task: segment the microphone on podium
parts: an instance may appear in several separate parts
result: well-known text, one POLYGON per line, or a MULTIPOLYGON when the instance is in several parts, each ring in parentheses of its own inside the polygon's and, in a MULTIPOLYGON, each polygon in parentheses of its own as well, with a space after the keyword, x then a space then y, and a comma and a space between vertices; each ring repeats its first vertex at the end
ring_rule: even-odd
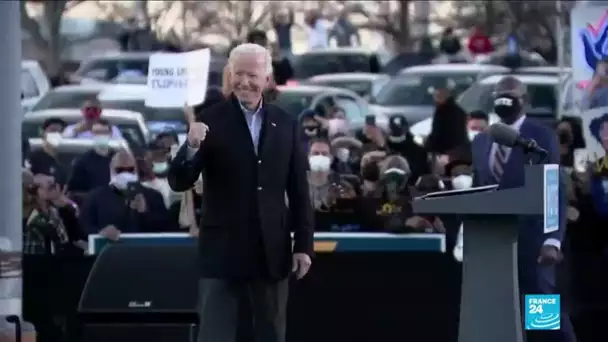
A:
POLYGON ((545 157, 547 156, 548 152, 537 144, 536 140, 530 139, 526 139, 520 136, 520 134, 513 128, 503 123, 495 123, 490 126, 488 131, 491 138, 498 144, 513 148, 516 147, 522 147, 525 153, 533 153, 545 157))

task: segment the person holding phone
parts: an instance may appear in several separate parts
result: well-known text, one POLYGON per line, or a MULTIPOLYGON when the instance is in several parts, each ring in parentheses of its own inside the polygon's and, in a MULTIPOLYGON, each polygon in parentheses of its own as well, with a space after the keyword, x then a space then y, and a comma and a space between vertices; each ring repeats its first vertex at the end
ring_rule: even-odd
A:
POLYGON ((381 128, 376 125, 376 117, 373 115, 367 115, 365 118, 365 124, 362 130, 358 131, 355 136, 363 145, 363 151, 378 150, 383 150, 386 144, 386 140, 381 128))

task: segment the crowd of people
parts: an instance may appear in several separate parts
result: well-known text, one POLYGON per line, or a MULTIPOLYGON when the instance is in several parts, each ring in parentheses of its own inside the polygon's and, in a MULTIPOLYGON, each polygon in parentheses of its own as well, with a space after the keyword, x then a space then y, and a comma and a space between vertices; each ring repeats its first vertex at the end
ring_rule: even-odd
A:
MULTIPOLYGON (((388 119, 388 129, 384 130, 377 125, 374 116, 368 116, 362 129, 355 131, 349 129, 344 110, 332 102, 321 108, 304 110, 299 117, 301 147, 307 155, 309 196, 314 213, 316 231, 345 232, 446 233, 448 251, 458 247, 461 222, 456 217, 420 216, 412 212, 412 199, 427 193, 450 189, 466 189, 473 185, 472 155, 469 131, 482 132, 488 128, 489 114, 481 111, 464 112, 447 89, 437 89, 434 94, 435 104, 431 133, 421 142, 414 139, 405 116, 395 114, 388 119)), ((104 109, 97 101, 83 102, 81 123, 70 126, 60 118, 48 118, 43 125, 43 146, 24 155, 23 186, 23 253, 27 255, 85 255, 87 250, 87 234, 98 234, 117 242, 123 233, 187 232, 196 237, 205 216, 201 211, 201 196, 205 187, 201 176, 191 189, 178 193, 171 189, 168 178, 170 162, 179 148, 177 132, 169 131, 159 134, 141 152, 112 148, 109 141, 121 137, 120 131, 103 118, 104 109), (62 138, 93 139, 94 147, 66 166, 58 157, 57 148, 62 138)), ((590 165, 587 172, 579 173, 573 167, 573 153, 578 144, 572 121, 564 120, 556 124, 556 134, 559 140, 562 165, 567 167, 571 180, 568 184, 569 194, 567 245, 568 252, 597 250, 598 255, 605 253, 608 237, 600 228, 606 219, 602 208, 596 206, 593 194, 593 173, 604 172, 602 163, 590 165)), ((278 44, 272 49, 275 84, 283 84, 290 76, 291 39, 288 33, 293 21, 293 13, 280 11, 274 19, 278 44)), ((199 115, 232 94, 230 76, 225 69, 223 88, 208 88, 205 102, 194 108, 183 108, 186 118, 199 115)), ((487 36, 479 29, 469 41, 468 49, 474 54, 488 53, 494 49, 487 36)), ((446 30, 440 46, 440 50, 451 55, 463 49, 451 30, 446 30)), ((253 31, 247 40, 268 47, 266 36, 253 31)), ((355 35, 344 17, 336 34, 355 35)), ((270 102, 276 89, 271 87, 263 97, 270 102)), ((319 18, 311 15, 307 20, 312 29, 319 18)), ((346 44, 346 36, 338 36, 337 41, 346 44)))

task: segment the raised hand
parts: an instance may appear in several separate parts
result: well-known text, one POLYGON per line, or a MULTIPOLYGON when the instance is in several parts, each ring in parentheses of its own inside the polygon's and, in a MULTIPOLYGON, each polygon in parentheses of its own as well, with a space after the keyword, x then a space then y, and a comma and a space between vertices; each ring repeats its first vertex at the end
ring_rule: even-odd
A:
POLYGON ((202 142, 205 140, 207 132, 209 131, 209 127, 205 124, 201 122, 196 122, 194 111, 192 107, 185 105, 184 108, 184 112, 185 118, 189 126, 189 129, 187 137, 188 145, 192 148, 199 148, 202 142))

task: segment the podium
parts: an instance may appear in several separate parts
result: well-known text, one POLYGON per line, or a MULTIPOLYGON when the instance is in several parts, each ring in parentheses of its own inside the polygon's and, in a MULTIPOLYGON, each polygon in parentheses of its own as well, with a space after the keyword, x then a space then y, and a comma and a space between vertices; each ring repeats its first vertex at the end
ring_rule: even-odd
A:
POLYGON ((428 194, 413 200, 413 211, 418 214, 450 214, 462 216, 464 221, 463 242, 463 269, 459 331, 459 342, 523 342, 522 324, 520 306, 521 302, 518 285, 518 264, 517 259, 519 220, 522 216, 544 216, 545 231, 555 229, 559 224, 559 165, 525 165, 524 170, 525 185, 519 188, 501 189, 496 186, 489 186, 461 191, 447 191, 428 194))

